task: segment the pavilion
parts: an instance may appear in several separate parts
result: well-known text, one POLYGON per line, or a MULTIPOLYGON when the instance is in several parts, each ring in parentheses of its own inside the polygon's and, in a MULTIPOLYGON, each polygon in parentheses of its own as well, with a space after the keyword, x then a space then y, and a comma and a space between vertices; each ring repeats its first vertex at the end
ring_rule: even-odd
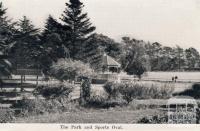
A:
POLYGON ((118 62, 114 60, 115 59, 111 57, 106 54, 103 55, 102 64, 102 70, 103 74, 110 73, 119 73, 121 68, 121 66, 118 62))
POLYGON ((115 81, 120 82, 120 79, 119 74, 121 69, 121 65, 115 60, 110 56, 106 54, 105 53, 102 57, 102 69, 100 73, 99 71, 98 79, 100 79, 106 81, 115 81))

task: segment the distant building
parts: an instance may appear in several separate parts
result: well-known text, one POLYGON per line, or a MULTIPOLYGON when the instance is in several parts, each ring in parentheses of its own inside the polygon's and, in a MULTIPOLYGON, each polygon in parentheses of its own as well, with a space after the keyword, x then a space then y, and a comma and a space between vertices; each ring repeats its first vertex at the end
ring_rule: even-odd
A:
POLYGON ((100 72, 99 70, 99 73, 96 79, 102 80, 105 81, 113 81, 120 82, 120 79, 119 74, 121 70, 121 64, 116 61, 115 59, 108 55, 104 53, 104 55, 102 57, 102 62, 101 60, 102 68, 100 72))
POLYGON ((120 64, 110 56, 109 56, 106 54, 104 54, 102 60, 102 72, 105 73, 119 73, 121 68, 121 64, 120 64))

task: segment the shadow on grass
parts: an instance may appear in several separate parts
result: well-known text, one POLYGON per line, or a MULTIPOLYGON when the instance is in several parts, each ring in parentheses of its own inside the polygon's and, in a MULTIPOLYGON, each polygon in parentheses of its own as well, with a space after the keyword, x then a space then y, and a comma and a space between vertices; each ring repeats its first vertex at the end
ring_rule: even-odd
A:
POLYGON ((188 89, 182 92, 174 94, 174 96, 188 96, 192 97, 196 99, 199 99, 200 97, 200 83, 197 83, 193 84, 193 85, 191 89, 188 89))

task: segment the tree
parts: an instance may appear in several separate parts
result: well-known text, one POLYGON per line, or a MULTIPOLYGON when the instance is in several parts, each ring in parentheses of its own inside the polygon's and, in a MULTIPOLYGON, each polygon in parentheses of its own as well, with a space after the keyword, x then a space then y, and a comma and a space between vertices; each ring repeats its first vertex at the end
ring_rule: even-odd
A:
POLYGON ((101 47, 91 39, 90 39, 84 44, 85 46, 84 51, 83 60, 85 63, 89 63, 92 69, 94 69, 96 71, 101 70, 102 66, 102 61, 103 51, 102 47, 101 47))
POLYGON ((175 70, 180 70, 184 65, 185 67, 185 53, 183 49, 179 46, 177 45, 173 50, 173 57, 172 61, 173 65, 172 69, 175 70))
POLYGON ((198 67, 198 64, 200 60, 200 55, 198 51, 194 48, 191 47, 191 48, 185 50, 187 62, 188 68, 191 69, 198 67))
POLYGON ((47 18, 44 31, 42 33, 42 41, 43 39, 45 43, 45 40, 49 40, 48 39, 47 37, 52 34, 58 34, 64 43, 64 41, 69 41, 69 37, 70 31, 69 33, 70 28, 68 26, 64 26, 60 23, 54 18, 52 17, 54 16, 49 15, 49 17, 47 18))
POLYGON ((46 73, 47 73, 52 65, 53 62, 57 62, 58 59, 63 58, 69 57, 69 52, 65 45, 65 41, 68 41, 66 37, 67 36, 69 35, 65 34, 69 29, 66 28, 66 29, 55 19, 50 15, 49 16, 46 22, 44 31, 42 32, 41 41, 43 49, 43 52, 40 57, 41 61, 42 68, 45 74, 46 73))
POLYGON ((91 79, 86 78, 84 79, 83 80, 81 85, 80 100, 81 101, 79 101, 81 105, 83 105, 87 102, 89 101, 91 93, 91 79))
POLYGON ((87 41, 86 40, 84 44, 83 57, 83 61, 87 63, 90 63, 91 67, 97 71, 100 70, 98 71, 102 70, 102 58, 104 54, 105 53, 114 58, 118 60, 120 59, 121 52, 121 48, 120 44, 116 42, 110 38, 104 35, 100 34, 93 34, 87 41))
POLYGON ((112 39, 107 36, 106 36, 102 34, 96 34, 95 32, 95 34, 91 36, 89 40, 90 44, 85 46, 87 46, 87 47, 91 45, 92 47, 92 43, 96 44, 94 46, 103 48, 104 49, 103 51, 110 56, 114 58, 119 60, 120 59, 121 51, 122 46, 120 45, 121 44, 112 39))
POLYGON ((14 39, 13 41, 15 30, 14 28, 15 24, 16 23, 12 23, 8 18, 6 15, 6 10, 8 9, 4 9, 2 2, 0 2, 0 83, 2 82, 1 78, 6 76, 6 77, 11 75, 12 66, 8 59, 8 52, 10 49, 14 44, 14 39))
POLYGON ((41 52, 41 48, 39 36, 39 29, 35 28, 35 27, 31 22, 25 15, 23 18, 24 19, 19 20, 18 24, 17 33, 16 42, 15 46, 13 46, 11 54, 14 56, 13 59, 13 63, 17 66, 21 68, 38 67, 39 63, 39 56, 41 52))
POLYGON ((1 51, 0 53, 0 79, 5 76, 10 76, 11 75, 11 71, 12 67, 11 63, 7 60, 6 55, 4 55, 1 51))
POLYGON ((130 75, 137 75, 140 80, 142 74, 146 71, 146 67, 148 60, 147 62, 145 50, 144 43, 143 41, 139 41, 134 39, 130 39, 129 37, 123 37, 124 49, 125 53, 122 57, 121 59, 122 63, 122 68, 130 75))
POLYGON ((45 29, 42 34, 42 42, 45 49, 49 48, 50 49, 51 47, 51 54, 54 54, 54 58, 53 56, 50 57, 54 60, 52 61, 55 61, 60 58, 62 58, 69 57, 68 52, 68 50, 63 42, 68 41, 66 37, 68 33, 66 35, 65 33, 70 29, 65 28, 59 23, 58 23, 56 19, 55 19, 50 15, 47 20, 47 21, 45 25, 45 29), (55 53, 52 53, 53 52, 55 53))
POLYGON ((7 77, 11 76, 12 66, 12 64, 8 61, 7 56, 3 54, 4 53, 0 51, 0 87, 1 87, 3 82, 2 79, 3 77, 7 77))
POLYGON ((160 43, 156 42, 152 43, 152 53, 153 51, 151 58, 151 64, 152 70, 160 70, 161 65, 160 58, 162 55, 162 45, 160 43))
POLYGON ((7 53, 12 45, 14 45, 14 41, 13 40, 15 33, 15 28, 14 28, 16 24, 17 23, 12 23, 10 19, 9 20, 7 16, 6 15, 6 11, 8 10, 3 7, 3 3, 1 1, 0 3, 0 51, 4 52, 2 53, 7 53))
POLYGON ((70 41, 66 42, 66 47, 69 49, 71 58, 78 59, 82 58, 83 45, 84 41, 88 39, 94 31, 96 28, 90 23, 90 19, 87 17, 87 13, 82 13, 83 7, 84 7, 83 3, 80 2, 80 0, 70 0, 69 3, 66 3, 66 8, 63 14, 61 19, 63 23, 63 28, 69 28, 69 33, 67 30, 67 32, 69 36, 69 40, 70 41))

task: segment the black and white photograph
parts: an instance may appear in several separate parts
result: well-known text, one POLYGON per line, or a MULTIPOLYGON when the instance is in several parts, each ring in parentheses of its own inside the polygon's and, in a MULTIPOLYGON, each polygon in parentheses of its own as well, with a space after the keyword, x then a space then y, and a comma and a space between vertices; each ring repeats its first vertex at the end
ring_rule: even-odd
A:
MULTIPOLYGON (((0 0, 0 123, 5 124, 53 124, 57 123, 72 124, 114 124, 143 125, 148 124, 189 125, 193 124, 198 125, 200 122, 200 0, 0 0)), ((106 127, 96 126, 90 128, 88 127, 83 129, 107 129, 106 127)), ((122 126, 118 125, 110 127, 114 130, 122 130, 122 126)), ((77 126, 73 129, 82 129, 77 126)), ((65 128, 64 124, 61 128, 65 128)))

